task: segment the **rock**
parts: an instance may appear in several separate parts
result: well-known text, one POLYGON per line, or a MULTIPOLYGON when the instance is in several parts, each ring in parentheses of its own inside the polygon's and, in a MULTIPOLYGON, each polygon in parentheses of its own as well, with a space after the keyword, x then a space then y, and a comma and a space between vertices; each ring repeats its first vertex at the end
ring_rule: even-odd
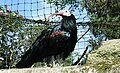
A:
POLYGON ((120 73, 120 39, 113 39, 115 40, 111 40, 103 42, 101 46, 96 50, 95 50, 88 54, 88 56, 87 60, 86 65, 88 65, 95 68, 97 70, 101 73, 102 71, 102 73, 106 72, 110 71, 108 72, 114 73, 112 72, 119 73, 120 73), (117 70, 116 72, 114 71, 117 70))

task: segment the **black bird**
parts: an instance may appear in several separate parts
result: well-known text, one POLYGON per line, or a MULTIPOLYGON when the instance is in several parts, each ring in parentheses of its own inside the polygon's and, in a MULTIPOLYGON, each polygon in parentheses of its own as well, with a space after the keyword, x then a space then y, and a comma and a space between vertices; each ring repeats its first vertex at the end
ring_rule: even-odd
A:
POLYGON ((24 54, 22 58, 16 65, 17 68, 26 68, 31 67, 34 63, 38 62, 42 62, 43 60, 44 59, 48 57, 54 56, 62 54, 62 59, 63 59, 67 58, 70 53, 74 50, 77 40, 77 32, 76 21, 74 15, 69 12, 71 11, 66 10, 56 13, 50 15, 49 17, 51 17, 55 15, 59 15, 62 16, 63 20, 62 18, 61 24, 57 25, 53 25, 42 31, 40 35, 37 38, 28 51, 24 54))

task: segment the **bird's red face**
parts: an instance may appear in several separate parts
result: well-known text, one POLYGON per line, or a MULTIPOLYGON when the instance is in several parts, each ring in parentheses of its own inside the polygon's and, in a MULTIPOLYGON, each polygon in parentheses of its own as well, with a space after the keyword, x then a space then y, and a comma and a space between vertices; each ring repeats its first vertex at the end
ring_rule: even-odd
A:
POLYGON ((63 10, 63 11, 55 13, 50 15, 47 20, 49 20, 49 18, 55 15, 66 16, 71 16, 71 12, 68 10, 63 10))
POLYGON ((71 16, 71 14, 69 10, 63 10, 63 11, 52 14, 51 13, 52 16, 56 15, 65 16, 71 16))

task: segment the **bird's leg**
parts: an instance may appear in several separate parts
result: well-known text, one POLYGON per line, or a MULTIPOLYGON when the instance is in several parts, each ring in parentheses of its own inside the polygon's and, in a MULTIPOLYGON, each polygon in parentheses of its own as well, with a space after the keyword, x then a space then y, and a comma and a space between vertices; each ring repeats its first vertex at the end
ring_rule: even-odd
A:
POLYGON ((59 67, 63 66, 63 59, 62 58, 58 58, 57 61, 57 66, 61 66, 59 67))
POLYGON ((44 63, 44 67, 51 67, 51 59, 52 61, 51 57, 46 57, 48 58, 44 58, 43 63, 44 63))
POLYGON ((49 62, 49 67, 56 67, 63 66, 63 62, 62 58, 59 57, 61 56, 52 56, 51 59, 51 65, 49 62))
POLYGON ((57 55, 56 58, 56 65, 57 67, 62 66, 63 66, 63 59, 59 56, 61 55, 57 55))
POLYGON ((52 58, 52 63, 53 67, 56 67, 56 62, 55 64, 56 61, 53 55, 52 58))
POLYGON ((48 65, 47 63, 48 67, 55 67, 56 66, 56 62, 54 56, 50 56, 52 57, 49 57, 48 61, 49 59, 48 63, 47 61, 48 65))

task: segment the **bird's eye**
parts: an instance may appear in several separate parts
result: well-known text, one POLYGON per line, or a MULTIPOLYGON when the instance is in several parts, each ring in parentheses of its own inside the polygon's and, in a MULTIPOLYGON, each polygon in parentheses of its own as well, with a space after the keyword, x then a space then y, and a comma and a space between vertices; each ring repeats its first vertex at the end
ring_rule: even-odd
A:
POLYGON ((66 11, 65 11, 66 13, 68 12, 66 11))

